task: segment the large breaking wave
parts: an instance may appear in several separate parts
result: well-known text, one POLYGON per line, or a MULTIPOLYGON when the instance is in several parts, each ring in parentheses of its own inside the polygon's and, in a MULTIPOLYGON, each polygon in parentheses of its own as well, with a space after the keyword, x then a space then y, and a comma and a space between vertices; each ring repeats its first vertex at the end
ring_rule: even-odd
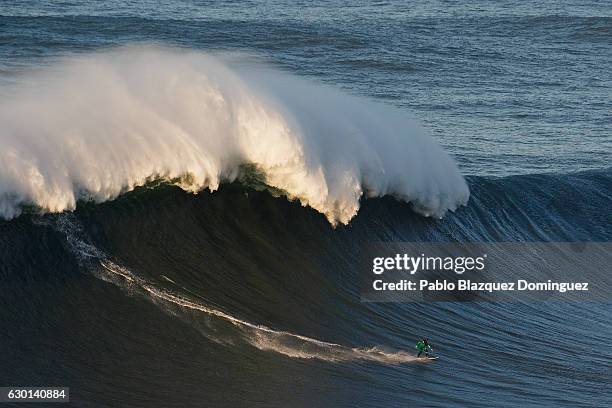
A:
POLYGON ((153 180, 164 180, 194 192, 207 188, 215 191, 221 183, 237 179, 245 165, 255 169, 266 184, 324 214, 331 223, 346 223, 358 212, 360 197, 391 195, 408 202, 420 213, 437 217, 468 202, 469 190, 455 163, 414 121, 391 108, 344 94, 264 67, 245 63, 223 63, 224 58, 197 52, 179 51, 153 47, 129 47, 66 59, 41 72, 25 74, 18 88, 1 90, 6 96, 0 104, 0 217, 12 218, 20 214, 26 205, 53 212, 75 209, 78 200, 106 201, 153 180))
MULTIPOLYGON (((473 196, 469 205, 441 220, 426 219, 412 212, 407 204, 388 198, 362 200, 361 214, 348 225, 332 228, 318 212, 239 183, 225 184, 216 193, 188 194, 176 187, 138 188, 111 202, 100 204, 83 203, 73 214, 41 215, 29 214, 7 222, 0 221, 0 275, 7 293, 0 301, 9 310, 15 306, 11 298, 30 299, 28 282, 37 282, 48 292, 68 297, 83 296, 88 300, 75 306, 60 301, 56 307, 65 316, 77 310, 98 315, 98 308, 108 307, 113 317, 103 330, 114 331, 115 317, 131 312, 143 298, 182 325, 181 337, 190 328, 220 348, 229 362, 237 352, 251 355, 254 349, 293 359, 349 363, 378 363, 396 365, 416 361, 409 341, 425 332, 438 339, 458 332, 477 333, 500 348, 515 335, 491 330, 489 321, 469 327, 455 326, 459 305, 360 303, 359 261, 364 245, 371 242, 519 241, 610 241, 610 213, 612 173, 609 169, 573 174, 513 176, 499 179, 468 177, 473 196), (123 303, 123 295, 109 302, 115 287, 139 301, 123 303), (91 284, 90 274, 113 285, 91 284)), ((523 316, 507 305, 493 305, 503 324, 514 321, 516 332, 523 333, 523 316)), ((160 318, 146 309, 145 320, 160 318)), ((566 310, 554 317, 560 321, 568 316, 566 310)), ((574 353, 574 339, 572 335, 567 349, 574 353)), ((546 366, 558 363, 553 356, 545 361, 546 366)), ((130 326, 120 329, 129 339, 130 326)), ((538 277, 536 269, 524 278, 538 277)), ((91 344, 92 338, 83 337, 82 343, 91 344)), ((38 312, 36 301, 28 311, 38 312)), ((593 285, 610 285, 605 279, 593 285)), ((478 316, 478 308, 468 314, 478 316)))

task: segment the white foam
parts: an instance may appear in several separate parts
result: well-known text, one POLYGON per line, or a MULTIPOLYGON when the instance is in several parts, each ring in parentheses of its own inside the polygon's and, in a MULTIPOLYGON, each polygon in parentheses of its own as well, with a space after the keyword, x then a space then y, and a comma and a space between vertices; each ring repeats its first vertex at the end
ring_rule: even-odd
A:
POLYGON ((288 196, 325 214, 332 223, 346 223, 357 213, 360 197, 390 195, 412 203, 416 209, 426 215, 439 216, 467 202, 469 191, 453 160, 413 121, 394 109, 284 74, 261 65, 249 65, 235 56, 229 66, 220 58, 197 52, 179 51, 153 47, 128 47, 67 59, 42 72, 26 74, 18 88, 0 90, 5 97, 0 104, 0 217, 9 218, 19 215, 23 204, 33 205, 51 212, 73 210, 80 199, 105 201, 154 179, 172 180, 186 190, 197 192, 204 188, 217 189, 220 183, 235 180, 242 164, 252 164, 261 172, 270 186, 284 190, 288 196))

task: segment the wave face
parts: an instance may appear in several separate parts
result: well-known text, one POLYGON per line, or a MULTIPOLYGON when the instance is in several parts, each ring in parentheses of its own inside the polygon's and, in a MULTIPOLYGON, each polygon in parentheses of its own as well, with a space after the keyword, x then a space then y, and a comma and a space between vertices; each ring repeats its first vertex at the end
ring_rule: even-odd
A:
POLYGON ((609 208, 612 204, 612 169, 572 174, 515 176, 499 179, 468 177, 472 198, 468 204, 441 220, 423 217, 412 211, 410 205, 390 197, 362 199, 360 213, 346 226, 332 227, 324 216, 314 210, 242 183, 223 184, 218 191, 192 195, 171 184, 138 188, 104 204, 83 203, 72 213, 39 215, 25 214, 11 221, 0 221, 0 350, 13 357, 0 367, 0 380, 22 383, 44 383, 49 379, 72 386, 75 403, 86 406, 148 406, 142 395, 169 406, 200 406, 203 401, 212 406, 320 406, 353 406, 356 399, 366 406, 402 405, 465 406, 486 394, 494 404, 512 407, 537 406, 554 398, 555 406, 606 406, 602 390, 609 382, 610 304, 573 302, 497 303, 361 303, 357 262, 364 243, 379 241, 611 241, 609 208), (429 336, 441 358, 433 364, 416 364, 413 350, 415 338, 429 336), (428 380, 428 393, 424 396, 414 378, 428 380), (291 389, 300 380, 300 392, 278 393, 278 389, 291 389))
POLYGON ((172 182, 189 191, 216 190, 222 182, 235 181, 244 165, 253 167, 268 185, 324 214, 331 223, 346 223, 357 213, 361 196, 391 195, 411 203, 420 213, 437 217, 468 202, 469 190, 454 161, 413 122, 397 111, 283 74, 233 58, 239 68, 233 68, 218 58, 202 53, 148 47, 140 48, 129 47, 65 60, 43 73, 30 73, 23 80, 29 84, 6 92, 10 94, 0 106, 0 215, 7 219, 19 215, 24 204, 55 212, 75 209, 78 200, 106 201, 153 180, 172 182))

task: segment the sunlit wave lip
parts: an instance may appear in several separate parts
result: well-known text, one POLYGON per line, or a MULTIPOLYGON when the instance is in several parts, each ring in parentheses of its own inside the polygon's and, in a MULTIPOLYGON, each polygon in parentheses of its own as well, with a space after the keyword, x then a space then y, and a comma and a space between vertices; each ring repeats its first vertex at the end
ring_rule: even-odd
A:
POLYGON ((254 62, 236 64, 237 56, 232 54, 233 65, 207 53, 146 46, 130 46, 66 59, 47 70, 27 75, 27 81, 0 104, 0 217, 11 218, 19 215, 25 205, 31 205, 50 213, 74 209, 79 200, 106 201, 153 180, 173 182, 187 191, 216 190, 221 183, 235 181, 244 165, 255 167, 269 187, 281 190, 289 199, 296 199, 324 214, 332 224, 349 222, 358 212, 360 197, 390 195, 411 203, 415 210, 425 215, 439 217, 468 202, 469 190, 455 163, 424 131, 415 121, 395 109, 286 74, 254 62))

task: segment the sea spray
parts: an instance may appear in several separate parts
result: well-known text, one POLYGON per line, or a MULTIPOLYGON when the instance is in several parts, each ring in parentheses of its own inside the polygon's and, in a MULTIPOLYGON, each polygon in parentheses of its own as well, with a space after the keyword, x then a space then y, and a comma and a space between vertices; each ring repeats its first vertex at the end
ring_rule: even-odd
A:
POLYGON ((152 180, 172 182, 189 191, 216 190, 221 183, 235 180, 242 165, 252 166, 263 174, 266 184, 324 214, 332 224, 347 223, 357 213, 361 196, 391 195, 408 202, 421 214, 439 217, 467 202, 469 190, 455 163, 415 122, 396 110, 282 73, 265 66, 227 65, 222 59, 201 52, 132 46, 66 59, 43 72, 24 74, 23 84, 14 89, 3 89, 4 98, 0 105, 0 217, 11 218, 19 215, 25 204, 52 212, 75 209, 78 200, 106 201, 152 180))

